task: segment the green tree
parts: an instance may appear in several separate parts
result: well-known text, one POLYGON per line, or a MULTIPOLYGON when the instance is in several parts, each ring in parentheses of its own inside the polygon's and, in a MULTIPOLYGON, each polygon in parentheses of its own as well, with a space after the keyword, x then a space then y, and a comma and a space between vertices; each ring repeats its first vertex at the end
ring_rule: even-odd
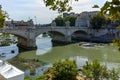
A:
POLYGON ((69 21, 70 21, 70 26, 75 26, 76 17, 72 16, 68 16, 64 18, 64 22, 69 21))
POLYGON ((56 26, 61 26, 65 25, 64 22, 63 18, 61 16, 57 16, 59 17, 55 18, 55 20, 52 20, 56 22, 56 26))
POLYGON ((102 65, 100 65, 100 63, 96 60, 95 59, 92 63, 86 62, 86 63, 83 67, 82 71, 81 71, 84 76, 86 76, 87 79, 94 80, 99 80, 108 79, 109 77, 109 73, 106 66, 102 65))
POLYGON ((56 22, 56 26, 65 26, 65 22, 69 21, 70 22, 70 26, 75 26, 75 23, 76 17, 72 16, 63 17, 59 16, 52 21, 55 21, 56 22))
MULTIPOLYGON (((45 5, 50 7, 50 9, 55 10, 57 10, 59 13, 72 10, 72 7, 70 5, 70 1, 71 1, 73 0, 43 0, 45 4, 45 5)), ((78 1, 79 0, 75 0, 73 1, 78 1)))
POLYGON ((113 80, 119 80, 119 75, 118 77, 119 73, 113 68, 114 69, 110 70, 110 78, 113 80))
POLYGON ((91 28, 94 29, 98 30, 102 28, 102 27, 105 23, 105 19, 104 15, 103 15, 99 13, 94 15, 93 15, 90 20, 91 28))
POLYGON ((77 72, 78 72, 77 67, 75 63, 75 61, 65 60, 63 61, 59 61, 54 63, 52 67, 48 68, 48 70, 44 73, 46 74, 46 78, 47 80, 51 78, 51 80, 74 80, 76 78, 77 72))
POLYGON ((106 3, 104 5, 101 9, 101 13, 109 16, 109 18, 116 20, 119 20, 120 18, 120 0, 114 0, 110 1, 106 1, 106 3))
MULTIPOLYGON (((110 19, 118 21, 118 25, 117 25, 119 29, 120 27, 120 22, 119 24, 120 16, 120 0, 113 0, 111 1, 106 1, 106 2, 102 8, 101 9, 101 13, 107 15, 110 19)), ((118 46, 118 50, 120 51, 120 40, 118 39, 116 39, 112 42, 114 42, 114 44, 118 46)))
POLYGON ((0 4, 0 28, 3 28, 5 25, 5 18, 8 17, 7 13, 6 12, 2 10, 2 6, 0 4))

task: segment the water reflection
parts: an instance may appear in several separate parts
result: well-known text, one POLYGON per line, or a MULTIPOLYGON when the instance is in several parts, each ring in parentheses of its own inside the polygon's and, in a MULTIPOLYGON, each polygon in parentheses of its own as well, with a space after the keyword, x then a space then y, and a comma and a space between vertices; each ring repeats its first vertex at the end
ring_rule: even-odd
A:
MULTIPOLYGON (((74 57, 70 57, 70 60, 75 60, 76 62, 77 67, 80 69, 84 68, 83 67, 86 63, 87 60, 88 62, 88 58, 86 57, 80 56, 76 56, 74 57)), ((104 65, 110 70, 114 69, 112 68, 119 69, 120 68, 120 66, 119 68, 120 64, 118 63, 113 63, 105 61, 106 62, 100 62, 101 65, 104 65)), ((106 58, 106 55, 105 56, 106 58)))
POLYGON ((52 49, 52 41, 51 43, 52 38, 49 36, 43 37, 43 34, 39 35, 36 39, 37 50, 36 51, 36 55, 42 55, 46 53, 52 49))
POLYGON ((88 58, 86 57, 78 56, 74 56, 76 57, 71 57, 70 60, 75 60, 76 62, 77 67, 80 69, 82 69, 83 65, 85 65, 86 61, 88 61, 88 58))

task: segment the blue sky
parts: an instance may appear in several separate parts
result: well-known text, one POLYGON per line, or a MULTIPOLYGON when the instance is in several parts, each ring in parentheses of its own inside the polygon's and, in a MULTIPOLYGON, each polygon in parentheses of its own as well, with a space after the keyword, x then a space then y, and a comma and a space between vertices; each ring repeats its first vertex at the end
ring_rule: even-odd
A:
MULTIPOLYGON (((2 5, 2 9, 6 11, 7 11, 7 14, 8 12, 10 18, 14 20, 25 20, 25 21, 29 19, 33 19, 34 22, 37 23, 43 24, 50 23, 57 15, 58 17, 58 13, 55 11, 48 10, 50 9, 44 5, 43 0, 0 0, 0 4, 2 5), (36 15, 36 19, 35 17, 36 15)), ((72 2, 71 4, 73 8, 74 9, 70 12, 80 13, 84 11, 89 11, 100 10, 98 9, 94 9, 91 7, 95 4, 98 4, 99 6, 103 6, 106 0, 79 0, 79 2, 72 2)), ((108 0, 110 1, 112 0, 108 0)))

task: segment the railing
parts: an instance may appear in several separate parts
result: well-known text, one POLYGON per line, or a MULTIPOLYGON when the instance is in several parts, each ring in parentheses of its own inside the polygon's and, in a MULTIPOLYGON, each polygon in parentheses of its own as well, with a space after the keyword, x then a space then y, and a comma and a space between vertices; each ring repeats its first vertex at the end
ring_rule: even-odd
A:
POLYGON ((43 29, 48 28, 52 28, 56 29, 54 28, 59 29, 57 28, 61 29, 59 28, 64 29, 70 28, 68 29, 72 28, 71 29, 75 28, 82 29, 88 29, 88 27, 80 27, 72 26, 68 27, 64 26, 54 26, 56 27, 52 26, 40 27, 31 27, 23 28, 15 27, 9 26, 11 27, 1 28, 4 29, 43 29))

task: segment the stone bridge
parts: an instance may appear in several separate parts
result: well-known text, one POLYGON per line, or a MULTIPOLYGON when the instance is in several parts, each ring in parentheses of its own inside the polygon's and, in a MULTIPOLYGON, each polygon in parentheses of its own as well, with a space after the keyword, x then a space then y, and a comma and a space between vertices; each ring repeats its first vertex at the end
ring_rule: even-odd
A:
POLYGON ((69 41, 71 41, 71 37, 74 36, 81 36, 87 38, 88 38, 92 35, 93 36, 100 36, 105 34, 109 32, 108 31, 107 29, 103 29, 99 30, 99 32, 95 30, 86 28, 78 27, 67 27, 63 26, 59 27, 50 26, 46 27, 42 27, 34 28, 36 27, 30 28, 23 28, 25 29, 19 28, 11 28, 13 27, 8 28, 0 29, 0 33, 7 33, 12 34, 18 36, 18 45, 24 46, 27 47, 34 47, 36 46, 35 41, 36 41, 36 37, 40 35, 41 34, 48 32, 50 33, 53 40, 69 41))

